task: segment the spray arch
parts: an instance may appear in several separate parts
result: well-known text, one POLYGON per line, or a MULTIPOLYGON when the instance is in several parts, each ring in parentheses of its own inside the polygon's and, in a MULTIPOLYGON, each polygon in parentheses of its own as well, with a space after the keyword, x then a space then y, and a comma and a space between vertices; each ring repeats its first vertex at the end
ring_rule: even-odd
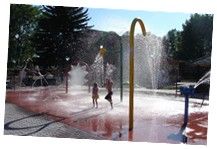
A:
POLYGON ((133 128, 134 106, 134 38, 135 26, 137 22, 140 24, 141 29, 144 36, 146 36, 146 31, 145 26, 142 20, 138 18, 136 18, 132 21, 130 31, 130 41, 129 39, 130 47, 130 58, 129 56, 130 61, 129 66, 130 64, 129 68, 130 66, 129 73, 129 86, 130 90, 129 97, 129 130, 132 130, 133 128))

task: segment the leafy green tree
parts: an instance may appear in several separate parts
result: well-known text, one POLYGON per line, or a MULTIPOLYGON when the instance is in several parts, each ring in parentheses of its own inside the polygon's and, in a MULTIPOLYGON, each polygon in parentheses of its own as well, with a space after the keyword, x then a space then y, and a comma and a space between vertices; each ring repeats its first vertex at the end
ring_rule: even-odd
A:
POLYGON ((213 21, 213 17, 212 15, 204 14, 206 15, 193 14, 195 15, 191 15, 190 19, 186 21, 184 25, 183 26, 183 30, 181 34, 182 38, 182 47, 183 47, 180 51, 179 58, 185 60, 194 60, 200 57, 211 54, 212 45, 212 41, 213 21))
POLYGON ((17 66, 22 66, 25 62, 25 60, 34 55, 34 46, 32 43, 32 37, 34 33, 34 31, 37 26, 37 19, 39 18, 40 14, 38 8, 30 5, 16 4, 11 4, 10 7, 10 13, 9 34, 9 38, 8 59, 8 67, 17 66))
POLYGON ((84 9, 83 7, 73 7, 51 6, 43 6, 41 10, 43 13, 43 18, 41 18, 39 22, 39 26, 37 32, 35 36, 35 44, 37 51, 36 51, 39 56, 37 63, 41 66, 45 68, 52 66, 56 66, 61 69, 70 65, 77 62, 79 59, 80 54, 82 54, 84 47, 84 43, 82 42, 82 38, 86 30, 92 27, 87 25, 90 18, 88 16, 88 9, 84 9))

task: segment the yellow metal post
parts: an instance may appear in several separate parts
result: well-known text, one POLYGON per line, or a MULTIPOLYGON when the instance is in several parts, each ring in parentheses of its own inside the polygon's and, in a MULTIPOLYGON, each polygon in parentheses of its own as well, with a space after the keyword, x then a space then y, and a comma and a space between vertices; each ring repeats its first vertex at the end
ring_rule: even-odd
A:
POLYGON ((103 47, 101 44, 99 51, 100 55, 100 56, 104 57, 105 54, 107 50, 104 48, 103 47))
POLYGON ((145 36, 146 34, 146 30, 144 25, 141 19, 136 18, 132 21, 131 25, 130 32, 130 62, 129 66, 130 64, 129 77, 129 85, 130 89, 129 98, 129 129, 130 131, 133 129, 133 125, 134 117, 133 119, 134 113, 134 98, 133 100, 134 94, 134 36, 135 26, 138 21, 142 30, 143 35, 145 36))

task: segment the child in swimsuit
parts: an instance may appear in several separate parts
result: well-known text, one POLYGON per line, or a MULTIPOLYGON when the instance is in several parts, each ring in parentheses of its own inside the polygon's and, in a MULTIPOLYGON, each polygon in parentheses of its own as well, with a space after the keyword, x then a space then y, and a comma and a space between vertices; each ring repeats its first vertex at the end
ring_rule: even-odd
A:
POLYGON ((111 106, 111 109, 113 109, 112 95, 113 94, 112 89, 113 83, 110 79, 106 79, 106 81, 105 85, 108 92, 108 93, 105 97, 105 99, 109 101, 111 106))
POLYGON ((99 98, 98 91, 99 90, 98 87, 97 83, 94 83, 92 90, 92 96, 93 102, 93 106, 94 108, 96 104, 96 108, 98 108, 98 104, 97 99, 99 98))

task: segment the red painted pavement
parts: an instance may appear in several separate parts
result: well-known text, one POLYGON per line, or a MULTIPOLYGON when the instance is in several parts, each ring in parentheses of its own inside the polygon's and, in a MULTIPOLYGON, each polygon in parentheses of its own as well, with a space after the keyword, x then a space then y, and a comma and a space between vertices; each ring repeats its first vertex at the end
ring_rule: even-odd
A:
MULTIPOLYGON (((99 109, 92 108, 92 102, 91 98, 88 99, 89 95, 88 92, 76 92, 76 94, 66 94, 64 88, 48 87, 37 87, 35 88, 25 88, 16 91, 8 90, 6 94, 6 101, 17 105, 29 111, 40 113, 44 112, 52 116, 50 118, 55 118, 56 116, 66 118, 62 122, 66 124, 94 134, 100 135, 106 139, 112 140, 127 141, 138 141, 160 143, 180 143, 180 141, 172 139, 168 136, 175 136, 178 132, 183 122, 183 115, 178 115, 167 117, 158 117, 151 115, 147 117, 143 115, 139 108, 135 108, 135 113, 134 123, 135 127, 133 131, 129 132, 128 129, 128 108, 123 106, 118 102, 115 103, 113 111, 110 109, 109 105, 106 101, 99 99, 99 109)), ((199 113, 192 113, 189 117, 189 122, 188 126, 191 130, 188 134, 188 144, 206 144, 207 140, 207 128, 208 112, 201 112, 199 113)))

